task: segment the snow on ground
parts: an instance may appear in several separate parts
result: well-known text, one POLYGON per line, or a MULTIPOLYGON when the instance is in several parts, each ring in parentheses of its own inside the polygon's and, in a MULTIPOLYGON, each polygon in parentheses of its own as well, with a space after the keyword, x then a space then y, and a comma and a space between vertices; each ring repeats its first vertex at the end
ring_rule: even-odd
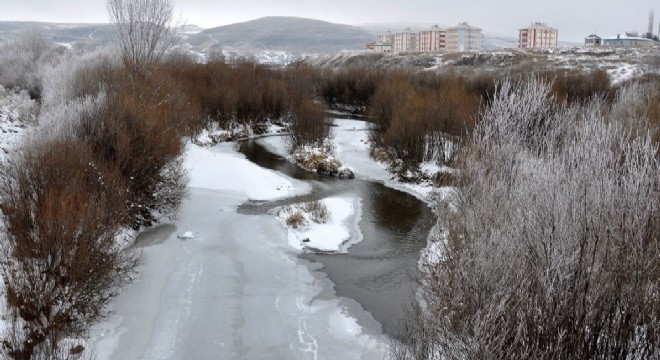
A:
POLYGON ((250 200, 274 200, 310 192, 312 188, 306 183, 287 178, 273 171, 262 168, 245 159, 243 155, 233 150, 234 143, 222 143, 214 147, 207 148, 192 144, 186 146, 184 157, 184 165, 190 177, 190 187, 214 190, 230 191, 245 194, 250 200))
POLYGON ((194 232, 190 231, 186 231, 186 232, 181 233, 177 236, 178 238, 184 240, 193 239, 198 235, 194 232))
POLYGON ((336 157, 340 159, 345 166, 355 169, 356 174, 356 178, 367 180, 380 181, 387 186, 409 193, 428 203, 436 194, 434 193, 446 191, 444 188, 437 189, 429 184, 422 184, 406 183, 394 180, 392 175, 387 169, 386 165, 376 161, 370 157, 369 150, 368 131, 371 125, 369 122, 356 120, 338 119, 334 119, 333 135, 332 139, 336 157))
MULTIPOLYGON (((221 142, 225 142, 247 138, 249 138, 257 136, 250 127, 246 127, 241 125, 235 124, 234 129, 231 131, 220 128, 216 122, 212 122, 194 139, 194 143, 201 146, 211 146, 221 142)), ((268 122, 264 133, 258 136, 274 135, 286 131, 286 128, 278 124, 268 122)))
POLYGON ((37 105, 35 101, 31 100, 27 92, 21 92, 6 90, 0 85, 0 162, 4 161, 5 158, 19 143, 23 133, 34 123, 37 110, 37 105))
POLYGON ((327 211, 327 218, 324 223, 316 222, 309 213, 305 212, 304 207, 298 204, 281 209, 278 213, 278 218, 288 229, 288 240, 290 245, 299 250, 308 249, 326 252, 346 252, 350 246, 362 240, 362 235, 358 225, 361 218, 361 199, 353 197, 329 197, 319 201, 327 211), (301 224, 295 227, 287 225, 287 219, 298 211, 304 218, 301 224))
POLYGON ((615 68, 607 71, 613 85, 619 84, 628 80, 630 80, 643 73, 643 71, 639 70, 637 65, 626 63, 624 63, 619 65, 615 68))
MULTIPOLYGON (((7 90, 0 86, 0 165, 6 160, 7 155, 11 153, 20 143, 22 136, 30 127, 33 123, 36 115, 37 106, 36 102, 30 99, 29 95, 25 92, 7 90)), ((4 312, 6 308, 4 290, 4 281, 0 281, 0 332, 2 332, 10 326, 10 321, 5 319, 4 312)), ((2 231, 2 224, 0 224, 0 231, 2 231)))

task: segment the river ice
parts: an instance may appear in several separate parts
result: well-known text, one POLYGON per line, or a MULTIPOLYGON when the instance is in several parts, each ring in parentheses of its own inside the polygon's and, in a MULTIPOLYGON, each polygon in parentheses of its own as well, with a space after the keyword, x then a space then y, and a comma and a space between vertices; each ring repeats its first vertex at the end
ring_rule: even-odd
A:
POLYGON ((100 359, 382 359, 387 348, 387 339, 380 330, 379 324, 353 300, 335 297, 331 283, 322 273, 313 271, 315 266, 297 257, 298 251, 289 247, 286 229, 271 215, 250 216, 236 213, 237 206, 249 199, 271 199, 309 191, 305 184, 252 164, 233 149, 232 144, 223 144, 207 149, 188 146, 185 166, 191 170, 190 195, 183 203, 175 223, 154 228, 139 237, 134 247, 144 252, 145 263, 140 269, 140 276, 113 304, 114 316, 92 328, 90 345, 100 359), (196 237, 184 240, 176 238, 183 231, 193 231, 196 237))

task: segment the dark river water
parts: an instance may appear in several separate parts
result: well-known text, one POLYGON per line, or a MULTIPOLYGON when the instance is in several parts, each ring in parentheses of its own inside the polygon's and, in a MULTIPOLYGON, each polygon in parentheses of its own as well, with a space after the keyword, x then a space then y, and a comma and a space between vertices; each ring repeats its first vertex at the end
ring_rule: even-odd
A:
POLYGON ((414 287, 419 273, 417 265, 421 250, 426 246, 426 240, 434 221, 433 213, 425 203, 406 193, 387 187, 379 182, 360 180, 341 180, 323 176, 303 170, 285 159, 272 153, 252 139, 239 143, 240 152, 257 165, 280 172, 293 178, 309 182, 313 187, 312 194, 273 202, 244 204, 238 211, 245 214, 262 214, 276 207, 293 203, 320 199, 329 196, 350 195, 362 198, 362 216, 359 225, 364 237, 363 241, 349 248, 347 254, 328 254, 308 252, 298 255, 304 259, 322 264, 320 271, 324 272, 334 284, 337 295, 355 299, 382 324, 383 332, 393 337, 397 337, 400 322, 403 318, 408 304, 412 301, 414 287))

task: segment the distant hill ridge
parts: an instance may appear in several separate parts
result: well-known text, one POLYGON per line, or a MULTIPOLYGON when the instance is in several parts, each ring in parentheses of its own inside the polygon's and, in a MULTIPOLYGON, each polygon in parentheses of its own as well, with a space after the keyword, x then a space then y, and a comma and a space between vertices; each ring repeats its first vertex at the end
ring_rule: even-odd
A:
POLYGON ((293 17, 265 17, 250 21, 222 26, 205 30, 187 40, 187 42, 200 51, 214 46, 235 48, 241 50, 269 49, 296 52, 325 53, 333 53, 343 50, 352 50, 363 49, 366 43, 373 41, 374 34, 361 28, 349 25, 337 24, 319 20, 293 17))

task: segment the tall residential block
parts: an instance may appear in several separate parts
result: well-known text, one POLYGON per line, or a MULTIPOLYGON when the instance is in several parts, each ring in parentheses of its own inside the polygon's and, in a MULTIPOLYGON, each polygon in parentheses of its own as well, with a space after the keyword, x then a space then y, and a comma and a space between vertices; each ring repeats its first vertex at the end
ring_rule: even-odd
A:
POLYGON ((548 26, 544 23, 536 22, 527 27, 519 30, 519 48, 549 48, 558 46, 558 30, 548 26))
POLYGON ((424 52, 433 52, 444 51, 446 46, 446 31, 441 29, 437 26, 434 26, 432 29, 419 32, 418 41, 418 50, 424 52))
POLYGON ((393 51, 398 52, 403 52, 418 51, 418 33, 408 32, 404 32, 402 33, 396 33, 394 37, 393 51))
POLYGON ((452 52, 477 51, 481 50, 481 29, 470 25, 465 21, 457 26, 448 28, 446 31, 446 52, 452 52))

